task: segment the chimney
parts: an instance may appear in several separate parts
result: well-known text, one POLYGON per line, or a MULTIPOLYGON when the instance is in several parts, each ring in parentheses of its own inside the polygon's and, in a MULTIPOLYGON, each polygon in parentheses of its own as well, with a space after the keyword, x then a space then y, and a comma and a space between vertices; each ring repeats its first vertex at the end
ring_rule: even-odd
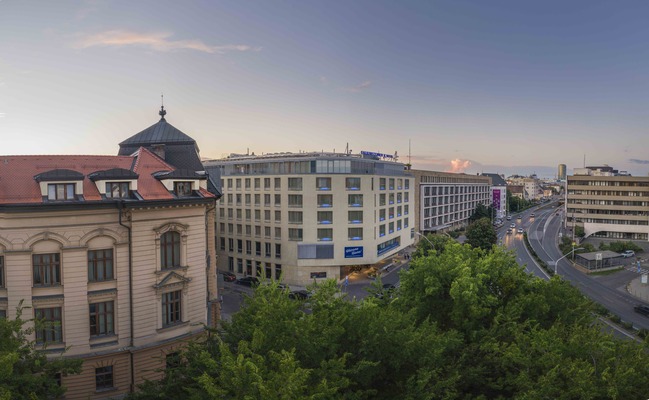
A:
POLYGON ((165 160, 165 144, 153 144, 151 147, 151 151, 159 157, 164 160, 165 160))

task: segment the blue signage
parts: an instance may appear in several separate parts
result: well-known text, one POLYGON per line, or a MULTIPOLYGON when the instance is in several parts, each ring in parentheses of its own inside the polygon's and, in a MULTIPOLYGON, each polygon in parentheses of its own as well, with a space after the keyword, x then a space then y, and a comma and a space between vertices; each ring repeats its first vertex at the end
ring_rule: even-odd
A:
POLYGON ((357 246, 353 247, 345 247, 345 258, 362 258, 363 256, 363 246, 357 246))

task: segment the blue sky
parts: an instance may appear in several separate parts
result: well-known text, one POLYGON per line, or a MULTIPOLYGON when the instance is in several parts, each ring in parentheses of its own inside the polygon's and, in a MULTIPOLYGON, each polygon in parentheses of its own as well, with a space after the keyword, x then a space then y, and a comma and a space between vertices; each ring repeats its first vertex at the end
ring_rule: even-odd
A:
POLYGON ((116 154, 119 142, 156 122, 162 91, 169 122, 197 140, 203 157, 220 157, 228 153, 333 150, 354 149, 398 154, 406 162, 410 141, 413 167, 447 171, 556 174, 557 163, 567 163, 569 171, 584 164, 608 164, 640 176, 649 173, 649 89, 649 4, 645 1, 606 2, 592 1, 249 1, 34 1, 0 0, 0 135, 3 154, 116 154))

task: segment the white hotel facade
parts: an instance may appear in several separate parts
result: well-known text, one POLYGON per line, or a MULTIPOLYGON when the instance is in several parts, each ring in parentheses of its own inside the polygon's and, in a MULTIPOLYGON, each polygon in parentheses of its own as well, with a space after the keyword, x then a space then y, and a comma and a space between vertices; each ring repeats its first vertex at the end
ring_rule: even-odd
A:
POLYGON ((374 264, 398 252, 413 243, 415 204, 414 194, 415 180, 404 168, 403 164, 369 154, 319 153, 287 153, 256 156, 231 156, 225 159, 205 161, 204 166, 212 178, 220 178, 222 197, 217 203, 216 243, 218 270, 232 272, 239 276, 255 276, 261 279, 279 279, 288 284, 305 285, 321 279, 331 278, 338 279, 345 275, 345 267, 374 264))

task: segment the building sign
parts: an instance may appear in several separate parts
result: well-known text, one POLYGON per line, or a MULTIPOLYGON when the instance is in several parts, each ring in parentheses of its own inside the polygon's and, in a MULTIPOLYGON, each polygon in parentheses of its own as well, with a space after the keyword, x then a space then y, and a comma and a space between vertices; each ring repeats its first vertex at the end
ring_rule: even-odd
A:
POLYGON ((375 152, 361 151, 360 153, 365 156, 376 157, 380 159, 392 159, 395 157, 392 155, 380 153, 375 152))
POLYGON ((493 189, 492 198, 492 203, 493 207, 497 210, 501 210, 501 190, 499 189, 493 189))
POLYGON ((345 258, 362 258, 363 256, 363 246, 356 246, 352 247, 345 247, 345 258))
POLYGON ((316 279, 325 278, 327 277, 327 273, 325 272, 314 272, 310 273, 310 279, 316 279))

